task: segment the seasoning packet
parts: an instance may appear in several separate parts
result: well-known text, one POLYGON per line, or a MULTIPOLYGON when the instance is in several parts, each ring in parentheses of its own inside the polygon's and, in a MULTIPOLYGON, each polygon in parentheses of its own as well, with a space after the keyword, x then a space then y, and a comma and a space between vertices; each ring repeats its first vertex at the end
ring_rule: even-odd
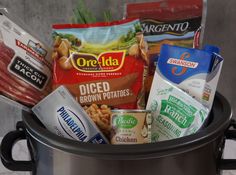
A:
POLYGON ((192 48, 197 48, 201 45, 202 41, 206 15, 206 5, 205 1, 201 0, 183 0, 179 1, 173 0, 160 0, 162 1, 154 2, 130 3, 126 4, 125 17, 131 18, 130 17, 140 18, 141 23, 143 32, 146 40, 148 44, 148 51, 150 63, 149 67, 148 80, 146 84, 147 94, 150 89, 158 58, 161 48, 162 44, 167 44, 180 46, 192 48))
POLYGON ((209 114, 209 110, 200 103, 194 99, 186 93, 178 88, 167 81, 159 78, 158 76, 154 76, 154 78, 149 97, 146 109, 153 111, 153 119, 151 131, 151 136, 152 142, 162 141, 181 137, 196 133, 203 125, 209 114), (159 85, 161 82, 161 86, 159 85))
POLYGON ((151 143, 151 130, 152 116, 151 111, 145 110, 112 110, 111 123, 111 128, 112 126, 111 133, 111 144, 138 144, 151 143))
POLYGON ((158 82, 159 80, 158 86, 162 86, 163 80, 167 80, 181 89, 188 93, 194 98, 200 102, 204 105, 209 109, 211 109, 213 102, 221 70, 223 63, 223 58, 219 54, 219 48, 210 45, 206 45, 202 50, 198 49, 192 49, 183 47, 167 45, 165 43, 162 47, 161 52, 157 66, 155 74, 158 82))
POLYGON ((112 108, 127 109, 145 108, 143 97, 144 97, 144 88, 143 90, 145 67, 147 65, 146 48, 143 48, 144 41, 139 20, 135 19, 127 19, 125 20, 104 23, 84 24, 63 24, 53 25, 54 52, 53 52, 52 56, 54 60, 54 73, 53 84, 54 88, 62 85, 66 86, 73 95, 82 106, 89 106, 93 104, 100 105, 106 105, 112 108))
POLYGON ((101 144, 109 143, 105 136, 101 132, 83 109, 65 87, 60 86, 45 98, 32 108, 32 110, 34 113, 45 126, 48 130, 60 136, 70 139, 79 140, 77 141, 85 142, 101 144))
POLYGON ((50 58, 51 53, 50 49, 38 39, 34 37, 24 29, 19 26, 15 22, 8 18, 7 14, 0 8, 0 93, 8 97, 25 105, 29 106, 33 106, 51 92, 51 83, 52 65, 50 61, 51 57, 50 58))

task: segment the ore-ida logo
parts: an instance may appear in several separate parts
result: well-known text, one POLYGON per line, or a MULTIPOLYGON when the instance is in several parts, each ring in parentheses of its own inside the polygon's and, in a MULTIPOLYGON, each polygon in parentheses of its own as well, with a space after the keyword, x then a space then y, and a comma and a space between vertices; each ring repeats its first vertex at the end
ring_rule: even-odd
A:
POLYGON ((173 67, 171 71, 172 73, 173 74, 177 76, 183 75, 189 68, 193 68, 191 69, 197 68, 198 64, 197 62, 186 61, 185 59, 187 59, 191 57, 190 53, 186 52, 182 54, 179 59, 177 58, 169 58, 167 61, 167 63, 173 65, 177 65, 174 67, 173 67), (178 73, 177 69, 178 69, 176 66, 181 66, 182 68, 178 73))
POLYGON ((126 51, 125 50, 122 50, 118 51, 113 51, 103 52, 97 56, 97 55, 85 53, 82 53, 74 51, 70 51, 70 55, 72 62, 73 67, 78 70, 82 72, 114 72, 122 68, 123 66, 126 53, 126 51))
POLYGON ((88 132, 85 125, 79 116, 72 110, 66 107, 62 106, 57 111, 58 121, 61 127, 66 134, 70 137, 77 140, 82 141, 82 142, 86 140, 88 136, 88 132))

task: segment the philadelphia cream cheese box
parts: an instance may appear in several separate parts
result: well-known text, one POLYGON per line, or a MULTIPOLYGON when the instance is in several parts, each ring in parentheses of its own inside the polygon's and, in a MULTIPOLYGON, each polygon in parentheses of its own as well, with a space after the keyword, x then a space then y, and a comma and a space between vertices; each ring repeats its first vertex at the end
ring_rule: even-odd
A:
POLYGON ((77 140, 82 142, 86 142, 102 144, 109 143, 105 137, 99 130, 93 121, 90 119, 85 111, 64 86, 60 86, 54 91, 36 105, 31 109, 34 113, 45 126, 48 130, 60 136, 71 139, 77 140))

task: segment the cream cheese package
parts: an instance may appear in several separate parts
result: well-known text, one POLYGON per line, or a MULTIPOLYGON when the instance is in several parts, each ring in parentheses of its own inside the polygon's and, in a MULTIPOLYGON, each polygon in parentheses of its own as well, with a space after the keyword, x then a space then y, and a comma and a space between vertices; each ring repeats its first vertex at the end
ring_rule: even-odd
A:
POLYGON ((48 130, 60 136, 70 139, 79 140, 77 141, 102 144, 109 143, 105 137, 99 130, 93 121, 89 117, 84 110, 64 86, 60 86, 54 91, 36 105, 31 109, 48 130))
POLYGON ((147 105, 147 110, 151 110, 153 113, 153 120, 151 128, 151 136, 152 142, 154 142, 166 140, 173 139, 192 134, 196 133, 203 125, 209 114, 209 110, 196 100, 175 86, 165 80, 162 79, 158 76, 154 76, 154 80, 151 89, 147 105), (162 86, 158 86, 161 82, 162 86))

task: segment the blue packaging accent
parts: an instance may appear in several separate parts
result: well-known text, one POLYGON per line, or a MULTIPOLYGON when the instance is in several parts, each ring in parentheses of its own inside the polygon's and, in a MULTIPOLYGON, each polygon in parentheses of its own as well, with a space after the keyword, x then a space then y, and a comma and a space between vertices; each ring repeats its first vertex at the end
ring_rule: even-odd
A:
POLYGON ((107 143, 99 133, 97 134, 88 141, 90 143, 102 144, 106 144, 107 143))
POLYGON ((163 44, 158 62, 158 68, 161 73, 165 78, 174 83, 178 84, 192 76, 196 75, 201 73, 206 75, 210 73, 214 62, 214 59, 212 51, 213 50, 217 51, 218 50, 214 47, 207 46, 208 51, 195 49, 186 48, 177 46, 173 46, 165 44, 163 44))
POLYGON ((218 47, 210 45, 205 45, 203 49, 205 51, 209 52, 210 53, 214 53, 219 54, 220 53, 220 49, 218 47))
POLYGON ((159 55, 155 55, 154 62, 157 63, 159 59, 159 55))

